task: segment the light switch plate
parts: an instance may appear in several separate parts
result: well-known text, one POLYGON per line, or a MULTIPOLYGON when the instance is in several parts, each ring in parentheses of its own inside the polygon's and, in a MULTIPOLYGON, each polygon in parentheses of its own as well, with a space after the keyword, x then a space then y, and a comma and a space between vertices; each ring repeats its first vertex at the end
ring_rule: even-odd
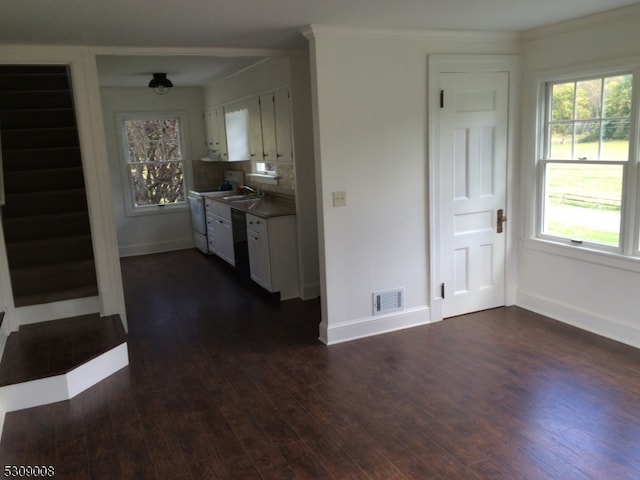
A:
POLYGON ((345 191, 342 191, 338 192, 333 192, 333 206, 335 207, 339 207, 346 206, 346 193, 345 191))

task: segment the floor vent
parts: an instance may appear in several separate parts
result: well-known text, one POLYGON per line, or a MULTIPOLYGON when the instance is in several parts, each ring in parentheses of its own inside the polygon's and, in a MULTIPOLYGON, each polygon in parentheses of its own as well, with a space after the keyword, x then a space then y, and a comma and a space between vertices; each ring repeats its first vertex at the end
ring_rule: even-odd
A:
POLYGON ((404 309, 404 290, 400 288, 391 290, 375 292, 373 294, 373 315, 379 315, 404 309))

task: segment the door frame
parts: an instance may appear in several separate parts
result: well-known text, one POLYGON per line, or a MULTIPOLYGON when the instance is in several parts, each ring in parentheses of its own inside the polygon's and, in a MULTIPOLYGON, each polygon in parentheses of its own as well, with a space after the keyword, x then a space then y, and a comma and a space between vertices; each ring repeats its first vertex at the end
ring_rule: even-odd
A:
POLYGON ((439 114, 440 82, 440 73, 499 72, 507 72, 509 76, 508 99, 507 166, 506 191, 506 214, 509 220, 505 226, 505 304, 510 305, 515 304, 517 285, 517 249, 515 243, 520 229, 518 219, 518 189, 517 134, 519 130, 519 108, 520 63, 518 55, 449 55, 433 54, 428 56, 428 200, 429 275, 429 293, 431 322, 443 320, 443 299, 441 295, 442 272, 440 260, 443 249, 440 233, 441 217, 440 192, 440 150, 439 139, 440 131, 439 114))

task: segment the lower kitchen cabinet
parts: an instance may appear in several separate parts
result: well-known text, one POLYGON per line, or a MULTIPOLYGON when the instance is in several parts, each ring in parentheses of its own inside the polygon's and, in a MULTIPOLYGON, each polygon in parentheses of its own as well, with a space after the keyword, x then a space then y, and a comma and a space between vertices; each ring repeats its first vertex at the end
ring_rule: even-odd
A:
POLYGON ((205 202, 205 206, 207 226, 207 235, 209 252, 215 254, 230 264, 235 266, 235 261, 232 226, 231 219, 231 208, 219 202, 207 199, 205 202))
POLYGON ((272 217, 266 219, 247 213, 246 218, 249 261, 251 279, 270 292, 279 293, 282 300, 299 297, 299 286, 296 217, 291 215, 272 217))

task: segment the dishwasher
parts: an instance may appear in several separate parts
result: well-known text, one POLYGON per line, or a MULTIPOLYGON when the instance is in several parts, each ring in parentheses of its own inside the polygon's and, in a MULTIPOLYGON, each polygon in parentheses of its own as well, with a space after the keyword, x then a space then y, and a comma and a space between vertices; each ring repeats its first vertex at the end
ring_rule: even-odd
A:
POLYGON ((248 278, 250 277, 250 270, 248 248, 248 241, 246 225, 246 217, 245 212, 232 208, 231 213, 232 230, 233 238, 235 261, 235 267, 239 274, 248 278))

